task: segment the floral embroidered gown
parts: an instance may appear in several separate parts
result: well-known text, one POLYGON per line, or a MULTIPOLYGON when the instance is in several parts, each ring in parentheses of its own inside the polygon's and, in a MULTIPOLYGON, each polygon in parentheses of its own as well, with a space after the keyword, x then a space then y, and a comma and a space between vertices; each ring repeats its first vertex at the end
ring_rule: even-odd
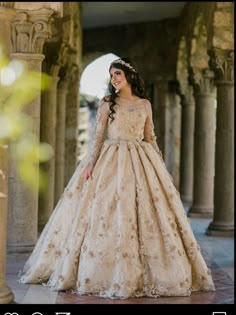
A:
POLYGON ((79 294, 89 294, 113 298, 173 296, 188 296, 193 291, 201 290, 205 291, 214 290, 211 274, 202 256, 181 202, 180 197, 164 164, 155 139, 150 101, 143 99, 129 101, 119 97, 115 106, 115 119, 110 125, 109 110, 109 103, 104 100, 100 102, 97 114, 96 132, 89 160, 95 164, 92 180, 84 180, 84 171, 88 161, 84 160, 79 164, 51 216, 25 266, 19 281, 23 283, 42 283, 56 290, 71 290, 79 294), (107 127, 107 139, 103 141, 104 132, 107 127))

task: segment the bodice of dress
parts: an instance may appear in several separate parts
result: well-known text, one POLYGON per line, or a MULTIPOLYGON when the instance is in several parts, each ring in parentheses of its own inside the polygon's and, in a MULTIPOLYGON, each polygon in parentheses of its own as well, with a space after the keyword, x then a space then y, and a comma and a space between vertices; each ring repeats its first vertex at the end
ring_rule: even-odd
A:
POLYGON ((124 101, 124 99, 119 99, 116 104, 114 108, 116 113, 114 114, 115 120, 110 124, 110 118, 107 127, 107 135, 109 140, 143 140, 144 136, 144 129, 147 116, 146 106, 145 102, 141 99, 133 102, 129 101, 124 101))
POLYGON ((117 98, 115 107, 114 108, 115 112, 113 121, 109 118, 110 108, 110 103, 103 100, 100 101, 96 117, 96 127, 93 142, 89 156, 89 162, 94 165, 98 158, 104 139, 105 130, 107 129, 107 136, 109 140, 130 140, 145 141, 150 143, 158 153, 161 153, 156 143, 156 139, 152 117, 152 110, 150 102, 146 99, 137 99, 133 101, 121 98, 117 98))

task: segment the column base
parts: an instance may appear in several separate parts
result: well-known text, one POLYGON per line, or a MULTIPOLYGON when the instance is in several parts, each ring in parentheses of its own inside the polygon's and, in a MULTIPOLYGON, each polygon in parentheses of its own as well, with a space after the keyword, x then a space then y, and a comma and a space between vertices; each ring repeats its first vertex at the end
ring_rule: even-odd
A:
POLYGON ((206 234, 212 236, 223 236, 227 237, 234 236, 234 226, 233 224, 229 224, 217 222, 212 221, 209 225, 206 231, 206 234))
POLYGON ((192 197, 187 195, 181 195, 181 199, 182 203, 186 205, 187 206, 193 205, 192 204, 192 197))
POLYGON ((14 295, 9 287, 5 286, 4 288, 0 288, 0 304, 10 304, 14 303, 14 295))
POLYGON ((9 245, 7 247, 7 253, 11 254, 12 253, 28 253, 32 252, 35 246, 35 244, 33 245, 11 245, 13 246, 9 245))
POLYGON ((38 224, 38 234, 42 234, 40 233, 42 232, 44 228, 47 223, 48 222, 44 223, 38 224))
POLYGON ((197 206, 193 206, 189 209, 188 216, 188 217, 203 218, 212 218, 213 216, 213 207, 205 207, 197 206))

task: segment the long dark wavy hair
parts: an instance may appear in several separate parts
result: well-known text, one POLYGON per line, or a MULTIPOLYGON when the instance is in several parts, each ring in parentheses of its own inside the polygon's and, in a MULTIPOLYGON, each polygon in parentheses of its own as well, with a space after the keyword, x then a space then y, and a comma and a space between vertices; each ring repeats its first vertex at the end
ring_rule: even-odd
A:
MULTIPOLYGON (((133 68, 130 68, 127 66, 120 63, 112 62, 110 66, 109 71, 109 73, 112 67, 123 70, 127 81, 130 84, 131 88, 132 94, 137 96, 141 98, 146 98, 147 96, 146 95, 144 82, 137 70, 136 64, 129 58, 125 57, 123 57, 118 60, 121 60, 128 64, 133 68)), ((116 89, 113 86, 110 80, 108 87, 110 94, 110 95, 104 97, 104 100, 110 102, 110 110, 109 117, 111 118, 110 123, 115 119, 114 116, 115 112, 114 107, 116 104, 115 100, 117 97, 116 89)))

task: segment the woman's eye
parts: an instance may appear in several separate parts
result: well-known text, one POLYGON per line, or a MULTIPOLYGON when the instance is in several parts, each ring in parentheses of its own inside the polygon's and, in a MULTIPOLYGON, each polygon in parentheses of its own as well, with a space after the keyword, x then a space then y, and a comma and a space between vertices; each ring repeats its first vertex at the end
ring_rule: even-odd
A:
POLYGON ((117 71, 119 72, 116 72, 112 75, 110 75, 111 80, 115 75, 118 76, 116 75, 121 75, 121 72, 117 71))

